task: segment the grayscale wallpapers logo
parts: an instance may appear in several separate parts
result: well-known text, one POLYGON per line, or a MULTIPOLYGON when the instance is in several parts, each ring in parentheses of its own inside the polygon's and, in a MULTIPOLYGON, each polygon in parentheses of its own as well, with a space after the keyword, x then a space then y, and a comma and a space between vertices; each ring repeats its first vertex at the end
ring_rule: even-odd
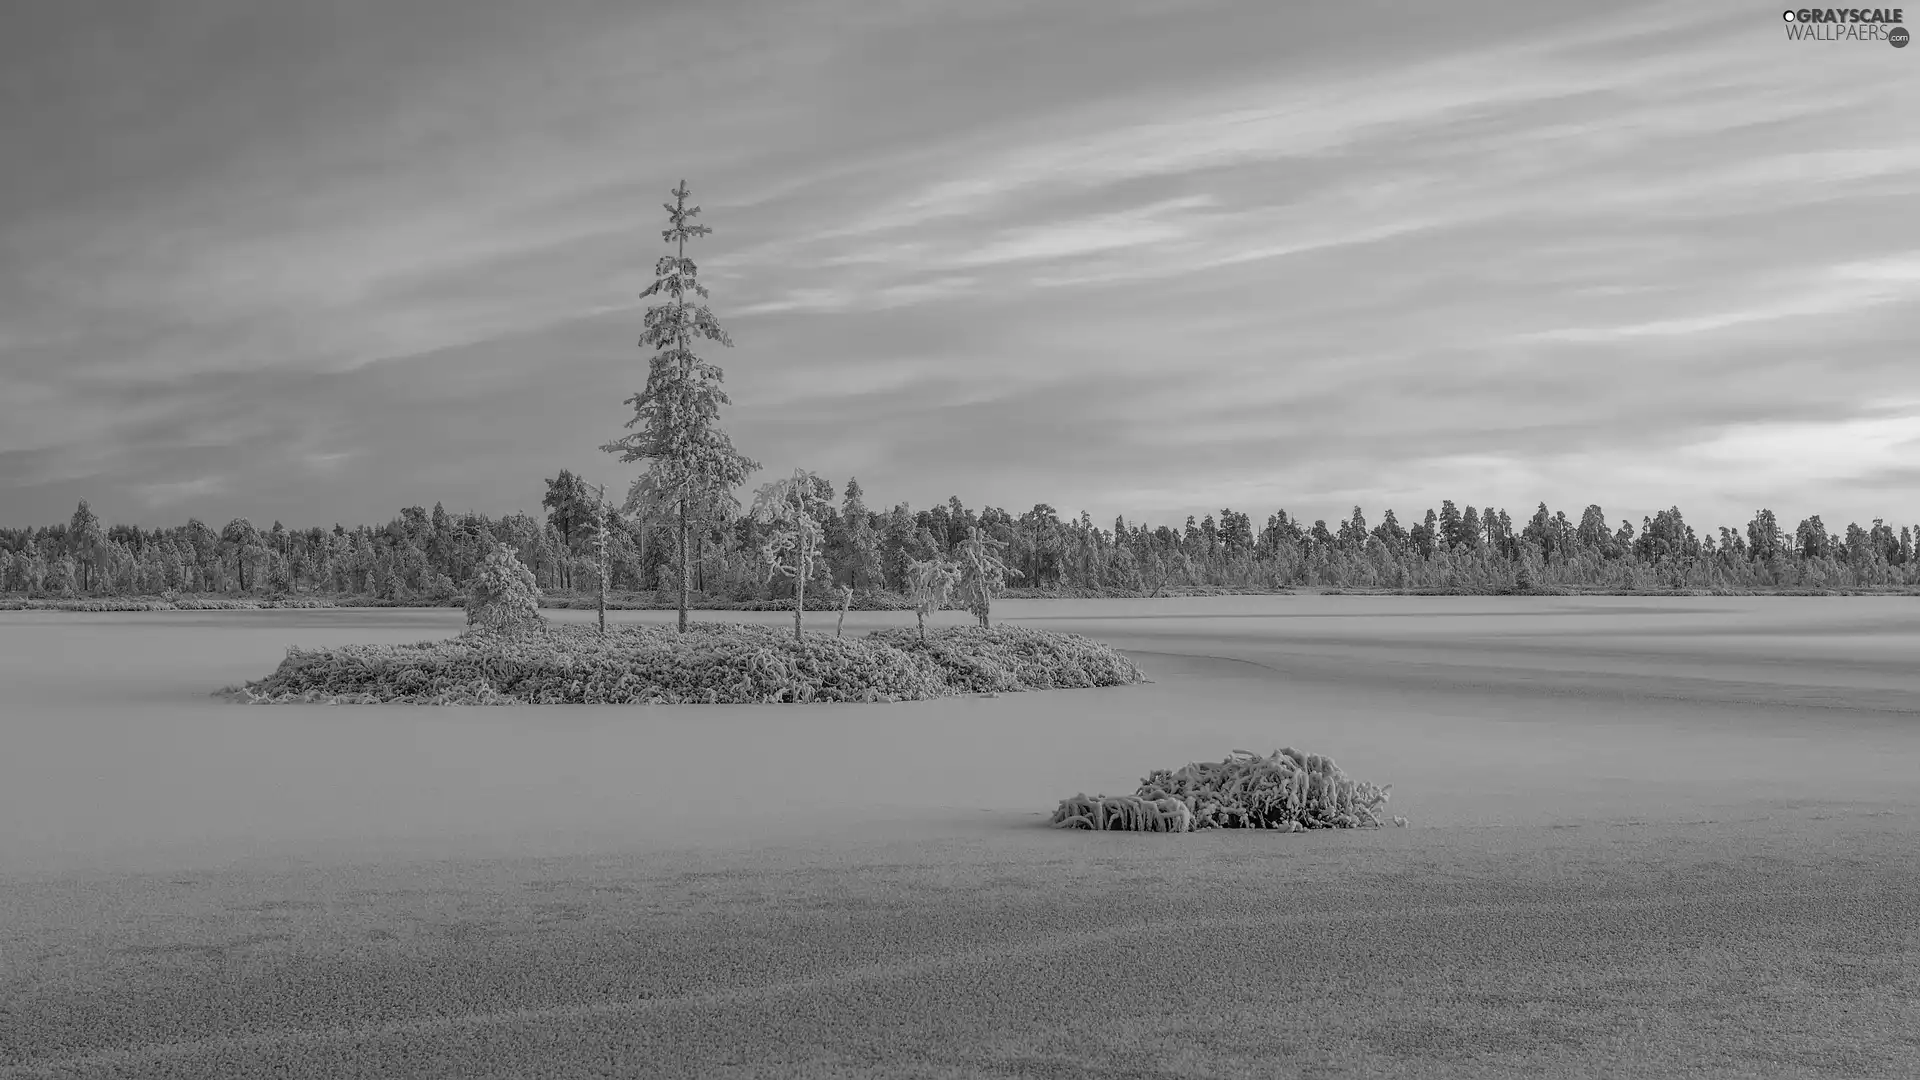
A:
POLYGON ((1786 10, 1782 13, 1788 39, 1796 41, 1885 41, 1895 48, 1905 48, 1911 36, 1904 25, 1904 9, 1815 8, 1786 10))

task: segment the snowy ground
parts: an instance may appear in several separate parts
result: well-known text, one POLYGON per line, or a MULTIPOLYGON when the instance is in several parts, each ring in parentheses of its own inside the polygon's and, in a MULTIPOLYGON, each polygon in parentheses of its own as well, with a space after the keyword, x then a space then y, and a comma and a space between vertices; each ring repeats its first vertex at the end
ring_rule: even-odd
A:
MULTIPOLYGON (((512 1076, 1920 1076, 1920 602, 1910 598, 1495 598, 1283 596, 1002 603, 1001 618, 1089 634, 1129 651, 1157 682, 1147 686, 890 705, 642 708, 248 707, 209 702, 208 691, 270 671, 288 643, 418 640, 457 632, 459 611, 0 614, 0 1076, 512 1076), (1367 833, 1099 835, 1043 827, 1061 796, 1128 792, 1150 768, 1287 745, 1330 755, 1358 778, 1390 784, 1410 828, 1367 833)), ((851 613, 849 634, 912 616, 851 613)), ((781 614, 697 613, 697 619, 781 621, 781 614)), ((672 612, 618 612, 620 621, 671 620, 672 612)))

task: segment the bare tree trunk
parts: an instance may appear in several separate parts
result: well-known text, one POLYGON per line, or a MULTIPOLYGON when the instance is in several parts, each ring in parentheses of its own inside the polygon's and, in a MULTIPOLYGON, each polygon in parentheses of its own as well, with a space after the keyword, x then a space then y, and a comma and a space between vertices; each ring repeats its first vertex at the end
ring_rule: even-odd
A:
POLYGON ((796 590, 795 605, 795 635, 797 644, 802 642, 802 622, 804 607, 804 593, 805 577, 803 573, 796 573, 794 577, 796 590))
POLYGON ((690 556, 690 524, 688 516, 688 500, 683 496, 679 502, 678 536, 681 567, 677 628, 681 632, 688 630, 690 597, 692 585, 692 564, 690 556))
POLYGON ((926 639, 925 624, 925 617, 926 613, 924 607, 916 607, 916 615, 918 624, 920 640, 924 643, 926 639))
POLYGON ((606 633, 606 598, 608 579, 608 541, 604 489, 601 488, 596 504, 596 556, 598 576, 597 605, 598 631, 603 638, 606 633))
POLYGON ((852 585, 842 586, 842 603, 836 626, 836 638, 841 637, 845 619, 854 591, 852 585))

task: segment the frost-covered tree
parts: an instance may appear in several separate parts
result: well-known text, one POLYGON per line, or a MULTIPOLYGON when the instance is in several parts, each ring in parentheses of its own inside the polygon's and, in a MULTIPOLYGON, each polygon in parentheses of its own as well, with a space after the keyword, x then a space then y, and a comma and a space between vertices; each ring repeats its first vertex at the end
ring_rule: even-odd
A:
POLYGON ((711 521, 711 511, 733 503, 731 492, 760 466, 735 450, 730 439, 717 425, 719 409, 730 401, 722 389, 723 370, 692 352, 695 337, 730 346, 731 342, 707 304, 690 302, 689 297, 707 298, 708 290, 698 282, 696 264, 685 255, 686 240, 710 234, 709 226, 691 224, 701 208, 686 205, 690 192, 684 180, 672 192, 676 202, 666 205, 671 226, 662 233, 664 241, 676 245, 676 253, 659 258, 655 280, 640 296, 666 295, 671 301, 648 308, 641 346, 655 348, 645 389, 626 400, 636 411, 626 426, 637 430, 601 449, 620 455, 621 462, 645 461, 649 464, 629 500, 673 506, 680 567, 678 628, 686 631, 693 580, 692 542, 695 523, 711 521))
POLYGON ((1816 514, 1800 522, 1794 533, 1794 542, 1802 559, 1818 559, 1827 557, 1831 552, 1831 541, 1820 515, 1816 514))
POLYGON ((545 624, 538 612, 539 590, 532 573, 519 561, 511 547, 503 543, 495 543, 478 568, 471 583, 466 611, 469 625, 492 631, 510 631, 538 628, 545 624))
POLYGON ((905 502, 895 506, 887 515, 881 540, 881 566, 884 579, 890 588, 905 589, 917 539, 917 532, 913 516, 905 502))
POLYGON ((597 582, 597 618, 599 634, 605 635, 606 596, 611 568, 609 544, 612 531, 616 525, 615 512, 607 505, 604 495, 604 486, 596 486, 593 493, 592 513, 589 524, 591 531, 597 582))
POLYGON ((44 587, 46 591, 61 595, 72 595, 75 586, 76 568, 75 563, 71 556, 63 553, 57 557, 47 561, 44 579, 44 587))
POLYGON ((48 561, 44 552, 36 541, 29 540, 23 552, 19 570, 24 583, 23 588, 30 593, 37 593, 45 590, 49 571, 48 561))
POLYGON ((854 588, 850 585, 842 585, 840 588, 841 606, 837 617, 835 638, 841 638, 844 628, 844 622, 854 595, 854 588))
POLYGON ((846 485, 843 504, 838 519, 834 558, 846 575, 846 584, 857 588, 864 582, 871 582, 881 576, 881 557, 880 536, 872 526, 870 514, 863 500, 863 492, 856 479, 850 479, 846 485))
POLYGON ((250 583, 247 573, 247 568, 254 558, 260 546, 260 536, 256 527, 247 518, 238 518, 230 522, 222 531, 219 538, 222 548, 233 557, 239 589, 243 592, 248 591, 250 583))
POLYGON ((1771 561, 1779 557, 1788 546, 1783 530, 1773 510, 1763 508, 1757 511, 1746 527, 1749 551, 1753 559, 1771 561))
POLYGON ((969 611, 977 617, 982 628, 990 627, 990 606, 992 596, 1006 585, 1007 576, 1020 576, 1020 572, 1009 567, 1001 554, 1008 544, 991 536, 978 526, 970 529, 966 538, 954 551, 958 558, 960 595, 966 601, 969 611))
POLYGON ((808 470, 796 469, 791 477, 764 484, 758 489, 752 512, 756 521, 771 526, 773 530, 760 551, 770 578, 791 577, 795 586, 795 641, 801 641, 805 588, 820 560, 825 518, 831 507, 831 488, 808 470))
POLYGON ((427 552, 429 564, 434 572, 452 577, 456 569, 453 558, 455 547, 456 531, 454 523, 441 502, 436 501, 430 514, 430 531, 427 541, 427 552))
POLYGON ((959 582, 958 566, 945 558, 936 557, 928 560, 915 560, 909 564, 906 580, 909 599, 913 602, 921 639, 926 640, 925 620, 945 605, 953 589, 959 582))
POLYGON ((1438 515, 1438 533, 1436 539, 1442 550, 1450 552, 1467 543, 1464 531, 1464 516, 1452 499, 1445 499, 1438 515))
MULTIPOLYGON (((593 493, 583 479, 569 470, 562 469, 557 477, 546 480, 547 491, 542 500, 542 505, 548 512, 548 522, 560 535, 567 553, 573 553, 575 534, 590 528, 593 514, 593 493)), ((571 588, 574 584, 566 569, 567 562, 562 558, 560 588, 571 588)))
POLYGON ((1597 504, 1590 504, 1585 509, 1576 530, 1577 539, 1582 546, 1597 551, 1605 551, 1610 547, 1611 538, 1604 510, 1597 504))
POLYGON ((86 500, 80 500, 70 522, 67 538, 68 549, 76 561, 79 575, 78 587, 83 592, 90 591, 93 586, 96 569, 106 538, 98 518, 91 510, 86 500))

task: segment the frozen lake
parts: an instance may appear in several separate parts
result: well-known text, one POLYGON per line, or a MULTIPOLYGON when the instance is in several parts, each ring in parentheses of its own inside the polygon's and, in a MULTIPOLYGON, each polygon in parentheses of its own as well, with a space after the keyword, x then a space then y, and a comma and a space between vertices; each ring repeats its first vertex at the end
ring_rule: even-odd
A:
MULTIPOLYGON (((1498 598, 1282 596, 1170 600, 1002 602, 996 618, 1086 634, 1128 651, 1155 681, 1147 686, 888 705, 483 708, 239 706, 209 700, 212 689, 269 672, 290 644, 415 641, 458 632, 457 610, 0 615, 0 971, 34 1023, 0 1035, 0 1077, 64 1058, 77 1070, 144 1063, 185 1076, 337 1075, 348 1066, 405 1075, 490 1076, 466 1053, 483 1030, 505 1076, 586 1053, 655 1061, 658 1075, 1017 1075, 1100 1075, 1150 1057, 1166 1075, 1255 1073, 1283 1060, 1399 1075, 1667 1075, 1720 1041, 1722 1075, 1915 1075, 1920 1021, 1920 602, 1910 598, 1498 598), (1328 754, 1359 779, 1395 785, 1390 809, 1413 827, 1368 834, 1125 836, 1057 832, 1041 824, 1060 797, 1130 791, 1149 769, 1283 745, 1328 754), (1109 1004, 1140 978, 1227 996, 1109 1004), (94 1028, 58 1020, 106 994, 122 1021, 94 1028), (344 1013, 314 1004, 326 986, 362 987, 344 1013), (1182 1039, 1227 1047, 1214 1057, 1180 1058, 1182 1039)), ((854 613, 847 632, 912 622, 910 615, 854 613)), ((783 620, 791 616, 700 612, 700 621, 783 620)), ((617 612, 610 619, 665 621, 672 612, 617 612)))
MULTIPOLYGON (((1152 601, 1002 602, 1000 618, 1086 634, 1130 652, 1156 681, 1142 687, 901 704, 668 708, 550 706, 518 708, 232 706, 207 699, 212 689, 271 671, 289 644, 415 641, 459 632, 459 611, 0 613, 0 870, 157 869, 216 864, 238 856, 476 855, 726 844, 864 832, 974 835, 1023 825, 1075 791, 1129 792, 1148 769, 1287 744, 1334 756, 1351 775, 1396 786, 1392 808, 1426 826, 1691 816, 1812 799, 1901 799, 1920 785, 1920 602, 1901 598, 1466 598, 1281 596, 1152 601)), ((848 633, 912 621, 908 615, 851 613, 848 633)), ((780 614, 696 613, 703 620, 783 622, 780 614)), ((669 621, 672 613, 616 612, 611 619, 669 621)))

